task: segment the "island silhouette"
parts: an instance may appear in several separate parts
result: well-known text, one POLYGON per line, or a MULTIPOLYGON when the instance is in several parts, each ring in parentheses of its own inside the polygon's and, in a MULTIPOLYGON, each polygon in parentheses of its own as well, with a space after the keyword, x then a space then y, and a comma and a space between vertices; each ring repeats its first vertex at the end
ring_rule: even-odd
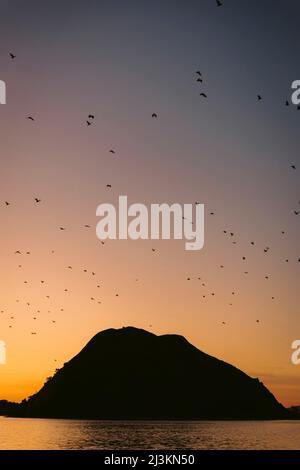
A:
POLYGON ((215 358, 197 349, 182 336, 169 334, 159 336, 144 330, 131 327, 126 327, 119 329, 110 329, 97 333, 79 353, 48 379, 40 391, 19 404, 0 400, 0 413, 9 416, 47 418, 63 418, 117 420, 261 420, 294 418, 293 413, 280 404, 268 389, 256 378, 252 378, 232 365, 215 358))

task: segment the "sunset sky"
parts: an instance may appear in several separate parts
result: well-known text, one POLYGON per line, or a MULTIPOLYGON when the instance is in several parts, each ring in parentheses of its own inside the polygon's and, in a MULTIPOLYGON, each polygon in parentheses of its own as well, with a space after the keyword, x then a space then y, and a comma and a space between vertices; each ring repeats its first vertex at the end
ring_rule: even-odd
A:
POLYGON ((20 400, 36 392, 50 375, 78 352, 93 335, 104 329, 132 325, 158 334, 179 333, 201 350, 233 364, 264 383, 284 405, 300 405, 300 367, 291 364, 292 342, 300 337, 300 262, 300 217, 293 212, 300 210, 300 172, 299 139, 300 113, 294 105, 284 106, 291 96, 291 82, 300 78, 299 50, 300 38, 299 20, 300 5, 298 0, 224 0, 223 7, 217 7, 215 0, 54 0, 46 2, 35 0, 0 0, 0 78, 7 84, 7 105, 0 105, 1 162, 0 183, 1 249, 0 339, 7 343, 7 365, 0 365, 0 399, 20 400), (184 251, 184 241, 107 241, 103 246, 96 236, 96 207, 103 202, 117 204, 119 195, 127 195, 129 203, 193 203, 197 201, 205 204, 205 245, 202 251, 184 251), (89 114, 96 115, 90 127, 86 123, 89 114), (197 82, 197 70, 201 71, 204 83, 197 82))

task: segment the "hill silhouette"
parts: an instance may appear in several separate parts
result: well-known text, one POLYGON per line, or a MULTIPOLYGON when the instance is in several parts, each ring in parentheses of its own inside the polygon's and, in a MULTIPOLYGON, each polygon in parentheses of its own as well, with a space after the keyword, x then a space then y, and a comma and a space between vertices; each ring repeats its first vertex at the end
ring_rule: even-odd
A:
POLYGON ((143 419, 148 420, 217 419, 278 419, 290 417, 289 413, 258 379, 253 379, 231 365, 202 352, 188 342, 184 337, 176 335, 167 335, 157 336, 147 331, 130 327, 119 329, 111 329, 100 332, 89 341, 82 351, 67 363, 46 382, 40 391, 20 404, 17 410, 12 410, 7 414, 31 417, 92 419, 143 419))

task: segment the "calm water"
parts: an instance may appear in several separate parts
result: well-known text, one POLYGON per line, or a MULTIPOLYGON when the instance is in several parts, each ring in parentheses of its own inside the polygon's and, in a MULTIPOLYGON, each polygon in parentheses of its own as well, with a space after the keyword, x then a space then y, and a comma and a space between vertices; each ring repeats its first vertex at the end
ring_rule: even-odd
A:
POLYGON ((143 449, 153 450, 166 449, 294 449, 300 449, 300 421, 226 422, 215 422, 211 421, 199 422, 115 422, 93 421, 30 419, 0 418, 0 449, 103 449, 107 450, 130 449, 134 450, 143 449))

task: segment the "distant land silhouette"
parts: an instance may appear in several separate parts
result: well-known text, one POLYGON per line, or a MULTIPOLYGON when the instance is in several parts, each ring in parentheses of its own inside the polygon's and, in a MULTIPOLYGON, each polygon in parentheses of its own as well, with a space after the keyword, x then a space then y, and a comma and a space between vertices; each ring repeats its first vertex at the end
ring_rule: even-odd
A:
POLYGON ((188 342, 184 337, 177 335, 167 335, 157 336, 147 331, 131 327, 119 329, 109 329, 99 333, 91 339, 81 352, 68 362, 50 378, 46 382, 40 391, 18 405, 4 401, 0 402, 0 415, 29 417, 128 420, 245 420, 286 419, 296 417, 292 412, 285 409, 259 380, 250 377, 235 367, 202 352, 188 342))

